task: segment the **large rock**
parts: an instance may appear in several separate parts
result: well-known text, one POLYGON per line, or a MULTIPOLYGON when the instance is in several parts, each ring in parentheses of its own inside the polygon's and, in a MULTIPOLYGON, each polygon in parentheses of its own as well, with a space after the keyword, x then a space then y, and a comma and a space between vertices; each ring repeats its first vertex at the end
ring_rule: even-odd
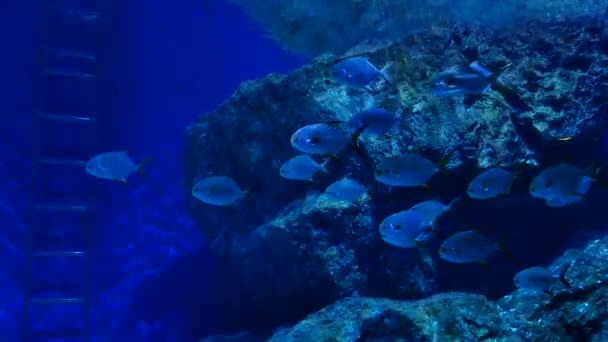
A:
POLYGON ((587 0, 494 0, 490 2, 483 0, 376 0, 372 1, 350 0, 310 0, 306 1, 286 0, 231 0, 246 10, 248 14, 267 28, 269 35, 284 47, 299 54, 314 55, 328 51, 341 53, 362 41, 373 39, 394 39, 438 25, 449 23, 465 24, 474 27, 488 27, 504 29, 518 25, 524 25, 532 19, 549 20, 587 14, 599 14, 607 6, 599 1, 587 0))
POLYGON ((458 293, 438 294, 420 301, 402 301, 379 298, 350 298, 342 300, 317 312, 290 328, 277 332, 268 342, 322 342, 336 341, 347 342, 376 341, 540 341, 604 341, 608 333, 608 313, 606 306, 608 299, 608 265, 605 261, 608 256, 608 238, 592 241, 584 249, 568 251, 548 268, 557 274, 566 264, 571 265, 566 275, 573 288, 569 289, 559 284, 553 288, 553 295, 531 290, 518 290, 504 297, 496 303, 476 294, 458 293))
MULTIPOLYGON (((330 303, 343 295, 382 296, 405 299, 423 295, 436 286, 437 266, 430 253, 409 251, 382 244, 377 233, 378 223, 388 215, 426 199, 439 198, 446 202, 463 194, 467 184, 481 168, 501 163, 504 167, 515 167, 524 160, 542 167, 567 159, 584 168, 596 160, 601 143, 597 136, 605 126, 606 97, 608 33, 603 24, 577 21, 550 24, 536 23, 515 31, 493 33, 458 29, 426 32, 386 46, 360 46, 348 53, 363 53, 378 67, 392 61, 393 86, 379 80, 366 90, 339 84, 332 76, 332 67, 338 57, 326 55, 287 75, 275 75, 242 84, 233 96, 212 113, 205 114, 187 129, 184 160, 185 186, 188 192, 196 178, 217 175, 231 176, 250 193, 238 204, 231 207, 209 206, 189 196, 185 200, 203 233, 211 240, 229 280, 240 285, 228 294, 236 304, 244 294, 280 324, 330 303), (297 153, 289 144, 290 135, 299 127, 316 122, 345 120, 373 104, 398 112, 404 120, 388 137, 361 137, 364 158, 348 147, 330 166, 330 174, 320 174, 313 183, 284 180, 279 175, 279 166, 297 153), (435 160, 452 151, 450 178, 440 174, 431 181, 431 193, 424 189, 389 189, 373 181, 373 165, 383 157, 402 154, 414 149, 435 160), (477 60, 493 71, 512 62, 504 78, 514 92, 491 90, 483 96, 440 98, 430 95, 432 78, 445 67, 477 60), (369 186, 368 196, 350 205, 329 202, 318 195, 329 183, 349 174, 369 186), (409 280, 412 271, 421 281, 409 280), (277 297, 270 309, 265 303, 277 297)), ((531 261, 545 260, 561 249, 571 229, 601 225, 607 222, 591 215, 606 202, 592 194, 584 205, 555 210, 528 196, 525 177, 515 185, 513 194, 490 201, 463 201, 450 215, 455 222, 450 228, 458 230, 492 226, 491 234, 502 235, 507 228, 512 234, 508 244, 518 246, 517 255, 531 261), (552 239, 546 239, 546 231, 537 227, 551 227, 552 239)), ((449 265, 441 273, 447 288, 478 289, 502 296, 514 271, 512 265, 496 275, 497 282, 478 280, 475 273, 449 265)))
MULTIPOLYGON (((559 154, 559 158, 576 158, 584 163, 593 160, 599 143, 593 140, 607 122, 599 115, 607 109, 605 85, 607 74, 604 64, 608 61, 608 32, 599 26, 588 28, 577 22, 565 22, 551 25, 537 24, 515 32, 490 34, 463 31, 433 32, 411 37, 397 44, 378 47, 360 47, 357 52, 364 51, 377 66, 393 61, 394 87, 378 81, 373 91, 352 88, 334 81, 331 70, 335 57, 326 56, 287 75, 271 75, 263 79, 243 83, 233 96, 215 111, 201 116, 186 132, 186 146, 184 159, 185 185, 188 191, 196 178, 213 174, 231 176, 251 193, 239 208, 218 208, 202 204, 188 195, 186 200, 205 235, 214 238, 224 229, 248 232, 272 218, 289 202, 302 198, 311 188, 322 189, 327 182, 341 177, 345 170, 363 178, 370 179, 370 165, 360 163, 350 149, 341 155, 343 163, 335 163, 331 175, 313 184, 285 180, 279 177, 279 167, 285 161, 298 154, 289 144, 290 135, 298 128, 310 123, 347 119, 373 103, 398 112, 404 119, 389 138, 363 137, 360 142, 374 160, 416 149, 436 159, 454 150, 451 164, 454 168, 466 162, 483 168, 497 163, 508 167, 526 159, 532 163, 540 158, 547 162, 558 161, 545 156, 559 154), (482 96, 439 98, 429 94, 433 76, 448 66, 467 62, 475 59, 494 70, 508 63, 513 63, 507 75, 521 95, 514 100, 494 91, 482 96), (566 156, 567 151, 576 151, 576 155, 566 156), (567 142, 559 138, 574 138, 567 142)), ((477 170, 465 171, 465 181, 477 170)))

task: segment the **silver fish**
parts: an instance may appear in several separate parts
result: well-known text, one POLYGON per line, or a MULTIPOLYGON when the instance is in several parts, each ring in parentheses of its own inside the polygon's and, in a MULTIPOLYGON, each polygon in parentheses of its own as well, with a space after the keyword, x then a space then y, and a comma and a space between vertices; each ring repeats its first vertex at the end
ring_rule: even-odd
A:
POLYGON ((496 73, 491 72, 477 62, 474 62, 468 65, 462 65, 453 67, 440 73, 433 82, 432 93, 436 96, 452 96, 474 94, 484 94, 499 77, 506 67, 496 73))
POLYGON ((321 164, 318 163, 308 155, 301 155, 293 158, 287 161, 281 166, 280 171, 280 175, 286 179, 295 180, 312 180, 315 174, 320 170, 325 173, 327 173, 326 164, 329 160, 329 159, 321 164))
POLYGON ((439 249, 439 254, 441 258, 450 262, 459 263, 484 262, 490 254, 500 249, 500 243, 493 241, 482 235, 473 231, 465 231, 454 234, 442 243, 439 249))
POLYGON ((339 62, 334 65, 334 76, 342 82, 354 86, 361 87, 370 86, 368 85, 379 77, 385 78, 384 79, 391 84, 392 80, 388 72, 389 69, 393 63, 389 63, 380 70, 365 57, 352 57, 347 59, 346 59, 339 62))
POLYGON ((381 108, 371 108, 371 109, 358 113, 348 121, 347 125, 349 133, 355 133, 361 129, 361 134, 378 135, 388 133, 393 126, 399 122, 400 118, 398 115, 381 108))
POLYGON ((416 212, 411 210, 406 210, 391 215, 385 218, 381 223, 379 229, 381 237, 385 242, 398 247, 407 248, 417 247, 421 242, 426 240, 432 232, 432 227, 429 226, 427 220, 416 212))
POLYGON ((291 145, 297 150, 304 153, 322 155, 328 155, 335 156, 345 147, 352 142, 351 136, 333 125, 318 123, 305 126, 294 132, 290 139, 291 145))
POLYGON ((384 159, 376 166, 375 173, 375 179, 379 182, 386 185, 392 186, 413 187, 426 185, 429 179, 443 168, 444 163, 437 164, 417 154, 411 154, 400 156, 388 157, 384 159))
POLYGON ((85 167, 86 172, 91 175, 99 178, 119 181, 125 183, 130 174, 137 171, 146 177, 144 167, 152 158, 148 158, 136 165, 128 156, 126 151, 119 151, 117 152, 106 152, 93 157, 86 162, 85 167))
POLYGON ((437 218, 443 214, 451 209, 455 203, 462 199, 459 196, 447 205, 435 199, 419 203, 413 206, 409 209, 416 212, 423 217, 427 221, 429 225, 434 225, 437 218))
POLYGON ((469 184, 467 189, 467 193, 470 198, 479 199, 488 199, 510 193, 510 189, 516 177, 515 173, 501 168, 491 168, 484 171, 473 179, 469 184))
POLYGON ((358 199, 366 190, 366 188, 358 182, 353 180, 346 177, 333 183, 326 188, 325 192, 328 196, 337 200, 346 201, 354 201, 358 199))
POLYGON ((192 189, 192 195, 203 202, 214 205, 223 206, 232 204, 242 197, 246 195, 247 191, 241 190, 234 180, 228 177, 222 176, 213 176, 194 182, 192 189))
POLYGON ((545 268, 538 266, 525 269, 517 273, 514 277, 514 283, 517 288, 523 289, 542 290, 546 292, 555 284, 559 281, 570 289, 571 285, 567 280, 565 276, 566 273, 569 268, 570 264, 567 264, 562 270, 559 275, 555 275, 545 268))
POLYGON ((588 175, 586 171, 566 163, 561 163, 541 171, 530 183, 529 190, 531 196, 544 199, 548 206, 560 207, 579 202, 590 189, 594 179, 588 175))

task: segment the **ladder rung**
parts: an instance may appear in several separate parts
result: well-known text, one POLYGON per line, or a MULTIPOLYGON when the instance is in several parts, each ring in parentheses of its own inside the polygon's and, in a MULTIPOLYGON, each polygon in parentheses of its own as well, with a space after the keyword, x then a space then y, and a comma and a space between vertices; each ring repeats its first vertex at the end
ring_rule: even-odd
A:
POLYGON ((50 120, 60 121, 83 122, 95 122, 94 118, 67 114, 51 113, 46 112, 42 112, 38 114, 38 117, 43 119, 50 120))
POLYGON ((91 60, 95 60, 97 59, 95 56, 84 53, 79 51, 66 49, 56 48, 48 48, 47 51, 57 56, 74 58, 78 58, 91 60))
POLYGON ((86 163, 86 161, 79 160, 61 159, 46 158, 42 158, 37 161, 42 164, 57 165, 80 166, 84 166, 86 163))
POLYGON ((58 250, 56 251, 51 250, 47 251, 34 251, 32 256, 41 257, 61 256, 80 257, 86 256, 87 253, 84 251, 74 251, 58 250))
POLYGON ((96 75, 92 74, 77 72, 66 70, 61 69, 45 68, 43 72, 50 75, 57 76, 72 78, 88 79, 92 79, 96 78, 96 75))
POLYGON ((90 210, 91 206, 87 204, 39 204, 35 207, 40 210, 55 211, 85 211, 90 210))
POLYGON ((51 297, 47 298, 43 297, 38 297, 40 298, 30 298, 29 301, 30 303, 41 304, 76 304, 85 302, 86 298, 82 297, 51 297))

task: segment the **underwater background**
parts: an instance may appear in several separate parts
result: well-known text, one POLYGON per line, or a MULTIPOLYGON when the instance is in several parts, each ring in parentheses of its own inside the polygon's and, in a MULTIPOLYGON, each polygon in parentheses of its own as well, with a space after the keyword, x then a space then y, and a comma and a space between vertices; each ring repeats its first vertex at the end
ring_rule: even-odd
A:
MULTIPOLYGON (((3 52, 0 56, 0 106, 4 118, 0 133, 0 256, 0 341, 608 341, 607 217, 603 214, 608 192, 604 167, 608 151, 607 129, 608 35, 605 1, 401 1, 191 0, 178 2, 32 0, 0 3, 3 52), (450 207, 425 227, 412 248, 389 239, 382 229, 386 218, 426 200, 437 200, 450 207), (532 196, 529 186, 545 170, 561 163, 572 164, 592 187, 560 190, 559 197, 532 196), (135 164, 148 159, 145 177, 134 172, 124 184, 85 170, 87 160, 110 151, 126 151, 135 164), (345 141, 336 152, 308 152, 292 138, 297 130, 320 122, 345 141), (211 176, 229 176, 243 189, 234 203, 218 206, 192 192, 197 183, 211 176), (484 246, 459 246, 489 253, 471 263, 457 263, 439 249, 450 236, 466 230, 486 238, 484 246), (387 164, 391 156, 419 155, 433 165, 432 177, 411 187, 400 183, 399 173, 411 172, 402 164, 387 164), (498 188, 504 179, 491 178, 492 199, 478 199, 467 189, 479 173, 499 166, 515 176, 503 194, 498 188), (314 174, 294 179, 282 171, 286 161, 303 153, 313 156, 314 174), (326 188, 345 177, 356 181, 364 191, 351 200, 333 198, 326 188), (525 286, 513 279, 523 269, 538 266, 545 270, 525 286), (383 109, 370 114, 351 140, 352 118, 371 109, 383 109), (371 131, 387 114, 396 121, 378 135, 371 131), (442 93, 438 86, 456 79, 457 94, 442 93), (378 174, 383 164, 395 178, 388 181, 378 174), (96 120, 72 119, 93 114, 96 120), (476 60, 485 71, 468 64, 476 60)), ((542 184, 568 182, 570 175, 561 173, 542 184)))

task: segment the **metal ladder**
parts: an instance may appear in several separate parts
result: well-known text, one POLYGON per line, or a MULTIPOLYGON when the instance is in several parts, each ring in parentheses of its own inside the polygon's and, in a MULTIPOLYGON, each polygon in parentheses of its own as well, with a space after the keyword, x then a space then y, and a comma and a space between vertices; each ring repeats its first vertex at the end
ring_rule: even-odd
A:
POLYGON ((25 254, 26 261, 22 335, 23 342, 52 341, 90 341, 90 313, 93 269, 91 252, 95 223, 95 187, 90 178, 85 174, 84 165, 97 149, 96 125, 98 50, 98 36, 100 31, 99 8, 95 1, 53 0, 42 0, 39 70, 36 76, 36 111, 33 117, 33 189, 31 203, 31 221, 27 231, 25 254))

